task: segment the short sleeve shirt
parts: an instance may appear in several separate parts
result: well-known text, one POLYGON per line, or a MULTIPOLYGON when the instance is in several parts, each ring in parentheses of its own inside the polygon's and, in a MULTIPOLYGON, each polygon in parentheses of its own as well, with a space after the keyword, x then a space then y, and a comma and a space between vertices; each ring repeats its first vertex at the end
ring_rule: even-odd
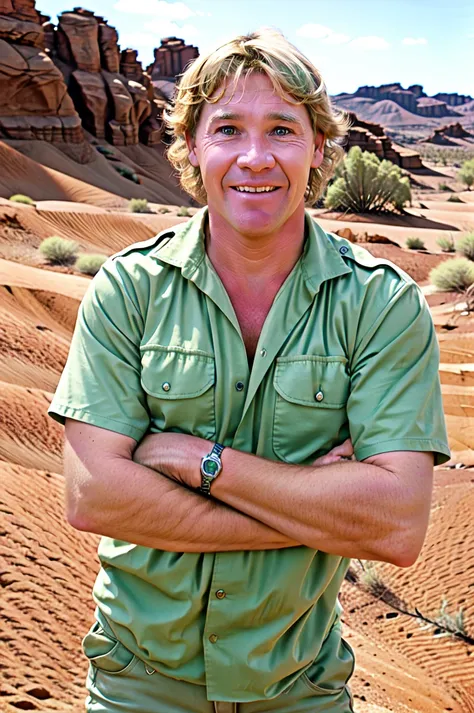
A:
MULTIPOLYGON (((438 374, 439 349, 427 302, 415 282, 401 269, 338 236, 326 232, 305 212, 306 235, 302 255, 278 292, 263 327, 251 368, 234 308, 205 251, 204 230, 207 207, 190 219, 143 243, 137 243, 110 257, 93 279, 81 304, 67 362, 48 412, 59 423, 72 417, 140 440, 147 433, 174 431, 191 434, 275 461, 308 465, 350 436, 357 460, 396 450, 433 452, 436 465, 450 459, 438 374)), ((253 701, 277 696, 317 660, 325 663, 338 656, 338 644, 331 633, 340 629, 339 589, 351 560, 304 546, 274 550, 203 553, 170 553, 102 536, 99 547, 101 565, 92 596, 122 642, 150 666, 167 675, 206 686, 208 700, 253 701)))

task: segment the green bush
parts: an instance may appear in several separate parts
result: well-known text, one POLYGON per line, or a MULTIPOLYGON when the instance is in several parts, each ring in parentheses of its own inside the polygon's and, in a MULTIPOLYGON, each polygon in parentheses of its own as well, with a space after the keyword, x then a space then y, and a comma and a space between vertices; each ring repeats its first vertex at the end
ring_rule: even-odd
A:
POLYGON ((77 257, 77 253, 79 246, 75 241, 64 239, 58 236, 51 236, 40 243, 39 250, 41 253, 51 264, 64 265, 70 265, 74 263, 77 257))
POLYGON ((449 186, 446 183, 442 182, 439 185, 439 190, 442 191, 449 191, 451 190, 449 186))
POLYGON ((449 253, 454 253, 456 249, 454 240, 451 234, 450 238, 441 237, 437 240, 437 244, 441 247, 442 252, 449 253))
POLYGON ((131 180, 136 183, 140 185, 140 180, 137 175, 131 168, 127 167, 118 166, 114 166, 115 170, 121 175, 129 180, 131 180))
POLYGON ((163 214, 169 213, 171 212, 169 208, 166 207, 162 207, 158 209, 158 213, 163 214))
POLYGON ((424 241, 418 237, 412 236, 413 237, 408 237, 406 240, 406 244, 409 249, 418 250, 422 250, 426 249, 424 241))
POLYGON ((469 159, 471 160, 464 161, 457 175, 458 179, 467 186, 468 190, 471 190, 471 188, 474 183, 474 159, 469 159))
POLYGON ((350 149, 343 162, 336 171, 336 180, 328 187, 324 205, 330 209, 349 211, 355 213, 376 212, 392 210, 402 210, 406 203, 411 202, 411 193, 408 177, 403 177, 399 167, 387 160, 380 161, 374 153, 361 151, 360 147, 355 146, 350 149))
POLYGON ((150 213, 154 212, 149 207, 147 199, 132 198, 129 202, 128 207, 129 212, 138 213, 150 213))
POLYGON ((107 256, 99 254, 81 254, 77 259, 75 265, 76 269, 81 272, 85 274, 91 275, 95 275, 103 264, 107 259, 107 256))
POLYGON ((459 239, 457 243, 457 252, 459 253, 468 259, 474 261, 474 233, 470 233, 459 239))
POLYGON ((463 203, 464 201, 461 200, 458 195, 452 194, 448 197, 447 202, 463 203))
POLYGON ((28 205, 36 205, 35 201, 34 201, 28 196, 21 194, 15 194, 11 196, 9 200, 15 202, 28 205))
POLYGON ((114 151, 110 147, 99 145, 97 145, 96 148, 97 151, 107 157, 115 156, 116 155, 114 151))
POLYGON ((188 217, 190 216, 189 209, 185 206, 181 206, 178 211, 177 214, 177 216, 184 217, 188 217))
POLYGON ((466 258, 462 257, 447 260, 431 270, 429 277, 431 283, 440 290, 462 292, 474 283, 474 264, 466 258))

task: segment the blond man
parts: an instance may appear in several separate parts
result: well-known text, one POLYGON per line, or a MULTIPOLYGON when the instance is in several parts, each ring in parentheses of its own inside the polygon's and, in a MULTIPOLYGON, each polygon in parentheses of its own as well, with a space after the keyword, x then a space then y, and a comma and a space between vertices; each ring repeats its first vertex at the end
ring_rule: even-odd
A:
POLYGON ((320 197, 341 156, 347 121, 332 108, 321 76, 311 62, 276 31, 262 30, 233 40, 193 62, 181 78, 176 99, 166 118, 175 136, 169 154, 185 189, 204 206, 188 221, 112 256, 93 280, 80 309, 68 360, 48 414, 66 425, 65 468, 68 521, 75 527, 102 535, 99 547, 100 568, 93 590, 97 618, 82 642, 89 665, 86 708, 89 712, 194 713, 320 712, 347 713, 353 710, 349 683, 354 667, 354 653, 342 635, 340 588, 352 558, 385 561, 404 567, 412 565, 420 552, 429 519, 433 466, 449 459, 438 377, 438 347, 427 305, 417 285, 399 268, 322 229, 306 209, 320 197))

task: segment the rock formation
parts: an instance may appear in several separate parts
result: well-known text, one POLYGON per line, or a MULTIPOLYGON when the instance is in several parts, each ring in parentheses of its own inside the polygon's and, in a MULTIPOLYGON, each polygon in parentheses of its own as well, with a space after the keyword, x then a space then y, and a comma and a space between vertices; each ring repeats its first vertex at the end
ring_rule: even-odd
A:
POLYGON ((421 168, 423 164, 420 156, 417 152, 397 146, 394 146, 390 138, 385 134, 385 130, 378 124, 362 121, 352 112, 347 112, 351 124, 345 149, 347 151, 354 146, 358 146, 365 151, 370 151, 374 153, 381 159, 387 159, 405 169, 412 169, 421 168))
POLYGON ((453 138, 458 139, 474 138, 474 135, 465 130, 463 126, 458 122, 436 129, 432 135, 419 143, 432 143, 440 145, 457 145, 456 142, 449 140, 453 138))
POLYGON ((199 56, 199 52, 196 46, 190 45, 186 45, 183 40, 175 37, 162 38, 161 46, 154 50, 154 62, 148 66, 147 70, 153 81, 163 79, 173 79, 179 74, 181 74, 188 63, 199 56))
POLYGON ((0 0, 0 137, 19 139, 40 139, 48 141, 80 143, 85 140, 83 128, 98 138, 119 146, 141 143, 152 145, 160 142, 162 133, 161 116, 165 102, 138 61, 136 51, 127 49, 120 53, 117 31, 103 18, 90 11, 78 7, 60 14, 57 27, 35 9, 34 0, 0 0))
POLYGON ((412 85, 406 90, 398 83, 377 86, 360 86, 354 94, 339 94, 335 99, 347 100, 351 98, 365 98, 377 101, 389 100, 394 102, 408 111, 416 115, 433 118, 459 115, 453 107, 457 107, 471 101, 473 97, 451 93, 439 93, 432 97, 427 96, 421 85, 412 85))

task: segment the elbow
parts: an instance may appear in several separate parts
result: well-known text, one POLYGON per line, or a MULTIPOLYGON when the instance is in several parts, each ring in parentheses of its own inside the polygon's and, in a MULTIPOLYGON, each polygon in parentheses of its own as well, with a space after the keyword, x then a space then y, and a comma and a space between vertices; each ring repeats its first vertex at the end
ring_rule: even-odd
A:
POLYGON ((420 532, 412 530, 410 534, 402 534, 399 532, 387 543, 383 549, 383 553, 382 560, 401 568, 408 568, 415 564, 420 554, 423 544, 424 536, 420 537, 420 532))

